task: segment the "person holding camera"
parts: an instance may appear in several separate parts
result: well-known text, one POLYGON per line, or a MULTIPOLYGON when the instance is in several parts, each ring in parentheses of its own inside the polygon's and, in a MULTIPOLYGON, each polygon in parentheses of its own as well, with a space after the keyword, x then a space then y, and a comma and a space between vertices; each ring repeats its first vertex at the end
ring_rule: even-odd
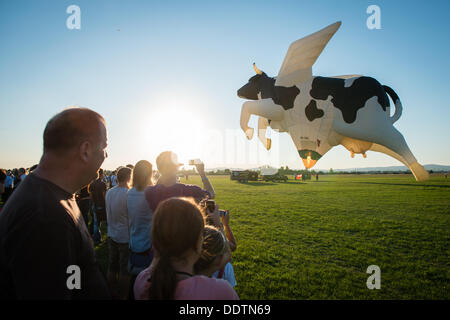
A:
POLYGON ((211 225, 206 225, 203 231, 203 238, 202 251, 199 258, 193 267, 196 274, 211 277, 218 271, 225 267, 225 265, 231 260, 231 252, 228 241, 223 233, 217 228, 211 225))
POLYGON ((157 157, 156 162, 157 168, 161 176, 158 180, 156 185, 147 187, 145 191, 145 196, 150 208, 154 211, 163 200, 173 197, 191 197, 195 199, 197 203, 203 199, 207 198, 211 199, 215 199, 215 193, 213 188, 205 174, 203 163, 195 164, 197 170, 202 180, 204 189, 200 188, 199 186, 183 184, 177 182, 177 173, 179 169, 183 164, 179 163, 177 155, 170 151, 163 152, 157 157))
MULTIPOLYGON (((206 224, 214 227, 221 231, 225 235, 228 242, 229 248, 231 252, 235 251, 237 247, 237 243, 230 226, 229 222, 230 218, 230 214, 229 210, 221 210, 215 202, 211 200, 204 200, 205 211, 207 215, 205 219, 206 220, 206 224)), ((217 271, 211 277, 227 280, 230 284, 234 288, 237 284, 234 273, 233 267, 231 263, 231 256, 229 261, 217 271)))

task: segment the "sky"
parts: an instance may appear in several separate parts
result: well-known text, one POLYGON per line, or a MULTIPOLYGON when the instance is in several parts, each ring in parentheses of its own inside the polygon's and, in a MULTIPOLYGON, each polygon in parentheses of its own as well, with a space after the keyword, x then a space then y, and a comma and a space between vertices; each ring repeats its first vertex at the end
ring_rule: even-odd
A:
MULTIPOLYGON (((109 169, 146 159, 153 163, 160 152, 170 150, 176 152, 183 163, 194 158, 202 158, 207 168, 219 167, 248 168, 266 165, 304 168, 289 134, 268 132, 273 141, 271 151, 266 151, 256 137, 248 141, 238 125, 243 101, 235 93, 254 73, 252 62, 270 76, 276 77, 290 43, 340 20, 342 25, 313 66, 313 75, 327 76, 359 74, 373 77, 396 90, 403 104, 403 115, 394 125, 404 136, 411 150, 420 163, 450 165, 450 110, 447 95, 450 91, 449 77, 450 27, 448 21, 450 1, 361 1, 357 0, 279 1, 162 1, 62 0, 16 1, 0 0, 0 133, 2 143, 0 162, 2 168, 28 167, 39 162, 42 151, 42 134, 47 122, 53 115, 70 106, 88 107, 102 114, 106 121, 108 132, 108 156, 102 167, 109 169), (366 22, 370 15, 366 11, 370 5, 379 5, 381 29, 368 29, 366 22), (71 14, 65 11, 71 4, 80 7, 80 29, 68 29, 66 23, 71 14)), ((352 159, 345 147, 335 146, 319 160, 313 169, 347 168, 400 165, 398 161, 383 154, 368 152, 366 160, 359 154, 352 159)), ((256 127, 256 118, 252 117, 250 124, 256 127)))

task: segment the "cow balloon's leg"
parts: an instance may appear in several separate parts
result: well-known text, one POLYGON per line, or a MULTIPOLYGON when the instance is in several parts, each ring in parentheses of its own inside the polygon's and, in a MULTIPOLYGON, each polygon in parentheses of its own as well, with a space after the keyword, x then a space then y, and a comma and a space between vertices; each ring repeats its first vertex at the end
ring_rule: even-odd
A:
POLYGON ((415 163, 414 163, 410 166, 409 167, 411 171, 415 177, 417 181, 424 181, 429 179, 429 175, 428 171, 424 170, 426 169, 416 161, 415 163))
POLYGON ((403 163, 410 169, 418 181, 427 180, 429 176, 427 171, 419 164, 409 148, 402 134, 395 128, 377 103, 376 96, 367 101, 365 107, 358 111, 358 119, 353 123, 346 123, 341 116, 334 123, 334 130, 343 136, 370 142, 380 145, 390 150, 390 152, 384 152, 392 157, 394 153, 400 157, 395 159, 403 159, 403 163))
POLYGON ((392 126, 390 127, 388 126, 384 128, 383 135, 378 135, 372 140, 373 144, 371 150, 383 153, 388 155, 398 160, 404 164, 410 169, 414 176, 417 181, 423 181, 428 179, 429 175, 422 165, 420 165, 410 150, 402 134, 398 131, 392 126))
POLYGON ((266 130, 269 125, 268 119, 261 117, 259 117, 258 122, 258 137, 263 144, 266 149, 269 150, 271 147, 271 140, 270 138, 266 138, 266 130))
POLYGON ((374 142, 384 146, 400 156, 404 161, 404 162, 409 168, 415 177, 417 181, 421 181, 429 179, 429 175, 422 165, 420 165, 410 150, 402 134, 393 127, 391 127, 390 132, 386 132, 382 139, 377 139, 379 140, 374 142))
POLYGON ((381 145, 375 143, 374 142, 369 150, 382 153, 390 156, 396 159, 402 163, 406 166, 409 167, 408 163, 407 163, 403 157, 391 150, 381 145))
POLYGON ((242 129, 245 133, 248 139, 251 139, 253 136, 254 129, 249 127, 248 124, 250 117, 252 114, 264 117, 264 118, 274 120, 282 120, 284 115, 284 109, 280 106, 275 104, 271 98, 252 101, 248 101, 243 104, 241 111, 241 115, 240 124, 242 129))

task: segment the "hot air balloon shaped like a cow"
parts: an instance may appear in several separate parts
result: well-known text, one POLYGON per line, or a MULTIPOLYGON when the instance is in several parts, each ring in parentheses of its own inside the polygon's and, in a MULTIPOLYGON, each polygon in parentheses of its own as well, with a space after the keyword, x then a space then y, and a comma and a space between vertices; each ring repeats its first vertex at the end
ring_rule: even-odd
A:
POLYGON ((359 75, 350 75, 330 77, 312 76, 312 66, 331 38, 340 26, 342 22, 337 22, 313 34, 291 43, 277 77, 273 78, 268 76, 253 64, 256 73, 237 93, 239 97, 250 100, 242 105, 240 124, 248 139, 253 137, 254 129, 248 126, 249 119, 252 114, 258 116, 258 137, 269 151, 272 141, 266 137, 266 130, 268 126, 277 131, 289 133, 306 168, 312 168, 321 157, 334 146, 341 144, 350 151, 352 157, 359 153, 365 157, 368 150, 384 153, 400 161, 410 169, 418 181, 428 180, 428 172, 418 162, 410 150, 403 136, 392 124, 400 118, 402 111, 402 105, 398 96, 390 87, 381 84, 373 78, 359 75), (394 101, 395 111, 391 117, 389 97, 394 101))

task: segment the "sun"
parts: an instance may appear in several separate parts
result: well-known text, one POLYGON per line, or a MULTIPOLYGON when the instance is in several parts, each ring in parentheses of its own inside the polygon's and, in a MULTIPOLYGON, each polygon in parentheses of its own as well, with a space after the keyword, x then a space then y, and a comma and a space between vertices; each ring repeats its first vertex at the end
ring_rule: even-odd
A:
POLYGON ((190 109, 168 105, 148 113, 148 127, 145 129, 146 143, 160 151, 169 150, 175 152, 178 156, 181 162, 187 164, 188 160, 194 158, 198 158, 202 150, 202 133, 205 129, 204 119, 201 114, 197 114, 190 109))

